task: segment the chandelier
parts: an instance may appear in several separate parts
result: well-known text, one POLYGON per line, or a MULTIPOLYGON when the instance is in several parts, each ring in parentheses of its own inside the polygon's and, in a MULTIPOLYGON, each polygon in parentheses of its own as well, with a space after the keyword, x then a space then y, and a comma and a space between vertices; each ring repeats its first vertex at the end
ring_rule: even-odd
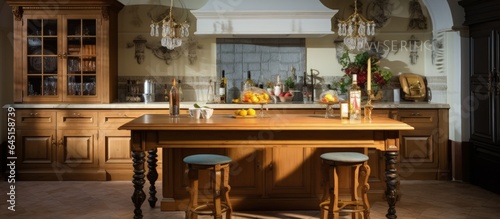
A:
POLYGON ((344 36, 344 43, 350 51, 351 50, 356 49, 360 50, 364 48, 364 47, 367 42, 367 36, 373 36, 375 33, 375 25, 374 21, 368 20, 362 16, 357 12, 357 0, 354 0, 354 13, 345 20, 339 20, 338 27, 338 32, 339 36, 344 36))
POLYGON ((150 27, 152 28, 150 32, 151 36, 160 37, 160 24, 161 26, 161 45, 167 49, 171 50, 182 45, 182 38, 189 37, 189 25, 186 21, 180 24, 175 21, 173 17, 172 11, 173 7, 173 0, 171 0, 170 9, 168 15, 160 21, 156 21, 152 20, 150 27))

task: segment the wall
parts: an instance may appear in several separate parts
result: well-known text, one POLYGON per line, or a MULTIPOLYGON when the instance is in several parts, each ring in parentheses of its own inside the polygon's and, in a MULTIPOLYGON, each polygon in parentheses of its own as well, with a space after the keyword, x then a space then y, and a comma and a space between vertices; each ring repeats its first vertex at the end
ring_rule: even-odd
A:
MULTIPOLYGON (((216 64, 216 46, 215 38, 207 37, 190 36, 190 40, 170 54, 161 54, 167 56, 173 56, 172 60, 168 61, 155 57, 153 49, 146 49, 144 62, 140 64, 134 61, 134 48, 127 48, 127 44, 133 42, 135 37, 142 35, 151 47, 158 46, 159 38, 149 37, 149 29, 150 19, 147 14, 160 14, 166 10, 166 6, 139 5, 141 6, 127 6, 120 12, 119 41, 119 58, 120 62, 119 73, 122 85, 127 77, 144 77, 153 78, 168 85, 170 80, 161 79, 165 76, 175 76, 182 79, 185 87, 208 90, 208 81, 211 79, 215 80, 220 74, 216 64), (197 56, 195 61, 190 62, 189 57, 197 56), (191 42, 190 46, 185 44, 191 42)), ((379 65, 392 71, 394 75, 401 73, 410 72, 439 78, 431 81, 447 81, 439 77, 446 77, 436 69, 431 58, 433 53, 429 45, 432 44, 432 26, 427 10, 423 6, 423 11, 427 18, 428 25, 426 29, 408 31, 408 2, 391 1, 393 10, 391 19, 377 32, 376 38, 370 39, 372 44, 377 44, 384 58, 379 65), (410 62, 408 40, 413 36, 423 44, 415 64, 407 64, 410 62)), ((334 77, 343 75, 342 68, 337 59, 338 35, 332 35, 319 38, 306 38, 306 70, 315 69, 319 71, 321 76, 326 78, 325 84, 332 84, 334 77)), ((341 18, 351 14, 353 10, 342 10, 348 7, 353 2, 338 1, 322 1, 326 6, 334 9, 341 8, 337 16, 341 18)), ((191 33, 194 33, 195 19, 191 14, 177 8, 174 14, 181 22, 186 16, 191 23, 191 33)), ((446 102, 446 90, 441 87, 436 91, 434 102, 446 102)), ((207 100, 204 96, 197 95, 196 89, 191 96, 192 100, 201 101, 207 100)), ((271 75, 278 74, 271 71, 271 75)))

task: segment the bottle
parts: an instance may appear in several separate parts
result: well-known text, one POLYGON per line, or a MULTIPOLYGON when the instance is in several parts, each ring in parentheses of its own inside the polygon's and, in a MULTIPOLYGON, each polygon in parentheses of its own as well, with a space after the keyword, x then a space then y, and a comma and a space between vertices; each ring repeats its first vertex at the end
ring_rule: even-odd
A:
POLYGON ((175 77, 172 81, 172 86, 169 93, 169 107, 170 115, 175 117, 179 116, 180 109, 179 98, 179 92, 177 87, 175 77))
POLYGON ((274 87, 274 94, 275 96, 279 96, 281 94, 282 90, 282 86, 280 80, 280 75, 277 75, 277 81, 274 87))
POLYGON ((251 74, 249 70, 247 73, 247 78, 244 84, 244 90, 248 89, 249 88, 254 86, 254 84, 251 78, 251 74))
POLYGON ((262 89, 264 89, 264 76, 261 72, 261 76, 260 74, 259 79, 257 83, 259 88, 262 89))
POLYGON ((360 120, 361 118, 361 90, 359 86, 357 84, 357 76, 356 74, 352 74, 352 84, 350 89, 349 90, 349 116, 350 120, 360 120))
POLYGON ((303 98, 303 102, 305 103, 309 103, 310 101, 310 92, 308 91, 307 78, 307 74, 308 73, 304 72, 303 77, 302 90, 303 98))
POLYGON ((227 81, 225 77, 225 72, 226 71, 222 70, 221 80, 219 86, 219 91, 220 103, 226 103, 226 97, 227 81))
POLYGON ((179 96, 179 100, 180 102, 184 101, 184 98, 182 88, 181 80, 178 80, 178 84, 177 85, 179 96))

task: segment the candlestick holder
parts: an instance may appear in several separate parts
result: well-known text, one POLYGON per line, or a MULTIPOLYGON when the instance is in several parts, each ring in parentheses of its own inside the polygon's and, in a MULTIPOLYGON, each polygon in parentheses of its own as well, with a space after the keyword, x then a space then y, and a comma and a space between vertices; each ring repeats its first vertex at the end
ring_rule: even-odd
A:
POLYGON ((368 97, 367 102, 364 107, 364 119, 367 120, 371 121, 372 119, 372 114, 373 106, 371 101, 371 97, 373 93, 371 90, 369 90, 367 91, 368 97))

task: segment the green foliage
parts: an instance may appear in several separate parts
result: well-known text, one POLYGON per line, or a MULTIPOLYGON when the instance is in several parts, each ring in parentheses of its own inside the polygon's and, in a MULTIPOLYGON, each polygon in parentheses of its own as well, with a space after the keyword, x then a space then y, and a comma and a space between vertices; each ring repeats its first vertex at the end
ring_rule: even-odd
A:
POLYGON ((293 88, 295 87, 295 83, 293 78, 292 77, 288 77, 285 81, 285 86, 288 88, 293 88))

